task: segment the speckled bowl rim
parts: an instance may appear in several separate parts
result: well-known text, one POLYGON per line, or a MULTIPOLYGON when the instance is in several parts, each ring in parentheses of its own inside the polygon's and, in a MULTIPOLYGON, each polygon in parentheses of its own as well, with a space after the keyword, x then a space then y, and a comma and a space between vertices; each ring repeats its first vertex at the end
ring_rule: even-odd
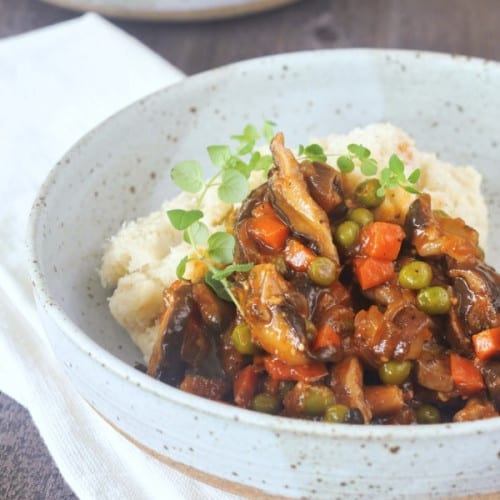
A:
POLYGON ((351 440, 378 440, 393 439, 412 442, 418 440, 475 435, 500 430, 500 417, 469 422, 401 426, 391 425, 338 425, 263 414, 210 400, 181 391, 144 374, 110 353, 86 335, 84 331, 71 321, 51 294, 38 262, 37 249, 40 230, 39 220, 43 217, 45 199, 50 198, 51 189, 61 171, 68 168, 64 160, 74 150, 82 146, 103 128, 113 122, 115 116, 161 93, 167 95, 171 89, 190 85, 190 81, 201 82, 230 67, 244 68, 264 59, 274 59, 280 65, 296 58, 311 57, 335 57, 336 53, 349 54, 354 62, 358 56, 375 55, 426 58, 436 64, 451 58, 464 64, 492 64, 500 67, 500 62, 466 56, 426 51, 353 48, 294 52, 246 60, 200 73, 136 101, 113 115, 91 130, 71 148, 53 168, 42 185, 33 205, 29 218, 27 243, 29 255, 29 271, 36 296, 48 315, 71 342, 87 355, 122 379, 123 383, 137 386, 162 400, 168 400, 196 412, 218 417, 222 420, 239 422, 278 432, 291 431, 295 434, 312 435, 327 438, 332 437, 351 440))

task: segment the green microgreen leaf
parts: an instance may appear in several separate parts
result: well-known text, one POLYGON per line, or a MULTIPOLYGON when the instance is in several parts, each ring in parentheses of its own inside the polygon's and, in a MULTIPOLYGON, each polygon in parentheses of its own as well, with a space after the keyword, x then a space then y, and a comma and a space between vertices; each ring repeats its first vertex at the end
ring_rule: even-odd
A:
POLYGON ((274 126, 277 125, 273 122, 265 119, 262 131, 262 135, 265 140, 265 141, 269 143, 272 139, 274 135, 274 126))
POLYGON ((172 169, 170 174, 173 181, 176 185, 185 191, 192 193, 197 193, 202 189, 204 184, 202 176, 202 168, 199 162, 195 161, 184 161, 176 164, 172 169))
POLYGON ((203 245, 207 242, 209 235, 209 229, 204 223, 199 221, 196 221, 187 228, 184 232, 183 238, 185 242, 192 245, 196 247, 203 245))
POLYGON ((220 168, 223 168, 232 156, 231 150, 229 146, 223 145, 213 145, 207 147, 208 154, 213 165, 220 168))
POLYGON ((408 178, 408 180, 411 184, 415 184, 419 181, 421 173, 420 169, 415 169, 410 175, 408 178))
POLYGON ((247 125, 244 129, 242 135, 234 135, 230 138, 237 140, 240 144, 240 148, 238 151, 238 155, 245 155, 251 153, 255 145, 257 140, 259 139, 260 135, 256 127, 252 125, 247 125))
POLYGON ((340 156, 337 160, 337 165, 340 171, 344 173, 349 173, 353 171, 355 167, 355 165, 353 161, 350 157, 346 156, 340 156))
POLYGON ((210 258, 214 261, 221 264, 232 264, 235 245, 235 238, 231 234, 224 232, 216 232, 209 236, 207 243, 208 243, 207 251, 210 258))
POLYGON ((389 167, 391 171, 392 172, 397 175, 404 174, 404 165, 400 158, 396 155, 394 154, 390 156, 389 163, 389 167))
POLYGON ((184 256, 178 264, 176 268, 176 275, 178 279, 183 279, 186 270, 186 266, 189 260, 189 256, 184 256))
POLYGON ((305 153, 305 146, 301 144, 300 144, 298 148, 298 156, 303 156, 305 153))
POLYGON ((415 195, 421 194, 420 191, 412 186, 406 185, 408 186, 403 186, 403 189, 408 192, 412 194, 417 194, 415 195))
POLYGON ((208 270, 205 275, 205 281, 212 289, 216 294, 220 298, 226 301, 233 301, 227 290, 225 286, 225 283, 219 280, 213 278, 214 271, 208 270))
POLYGON ((347 148, 350 153, 355 157, 360 160, 366 159, 370 157, 371 153, 370 150, 360 144, 349 144, 347 148))
POLYGON ((325 162, 327 158, 322 147, 318 144, 310 144, 304 148, 304 156, 310 161, 315 162, 313 161, 325 162))
POLYGON ((224 167, 227 169, 233 169, 238 171, 242 174, 248 179, 250 175, 253 170, 253 167, 250 162, 248 163, 244 161, 239 157, 232 155, 224 167))
POLYGON ((376 174, 378 169, 378 167, 377 163, 374 159, 370 158, 365 158, 361 161, 360 168, 361 172, 366 176, 372 176, 376 174))
POLYGON ((218 189, 218 195, 221 200, 229 204, 241 202, 249 193, 249 187, 247 178, 240 171, 233 169, 227 169, 223 171, 222 176, 221 183, 218 189))
POLYGON ((246 264, 232 264, 221 270, 215 271, 212 275, 212 279, 216 280, 220 280, 224 279, 228 277, 235 272, 248 272, 253 268, 254 264, 252 263, 248 263, 246 264))
POLYGON ((172 210, 167 211, 167 215, 173 227, 178 230, 185 230, 195 222, 203 217, 203 211, 195 209, 195 210, 172 209, 172 210))

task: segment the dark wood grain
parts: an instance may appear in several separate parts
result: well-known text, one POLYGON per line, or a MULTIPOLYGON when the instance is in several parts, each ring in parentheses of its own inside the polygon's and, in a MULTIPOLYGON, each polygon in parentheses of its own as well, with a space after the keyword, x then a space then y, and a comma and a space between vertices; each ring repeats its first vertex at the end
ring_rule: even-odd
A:
MULTIPOLYGON (((500 0, 304 0, 299 3, 276 11, 222 22, 186 23, 149 23, 115 20, 117 25, 175 64, 185 72, 191 74, 234 61, 280 52, 337 47, 371 47, 404 48, 449 52, 500 60, 500 0)), ((0 392, 0 499, 65 499, 74 497, 55 467, 26 411, 0 392)), ((14 35, 62 21, 75 18, 78 14, 33 0, 0 0, 0 38, 14 35)))

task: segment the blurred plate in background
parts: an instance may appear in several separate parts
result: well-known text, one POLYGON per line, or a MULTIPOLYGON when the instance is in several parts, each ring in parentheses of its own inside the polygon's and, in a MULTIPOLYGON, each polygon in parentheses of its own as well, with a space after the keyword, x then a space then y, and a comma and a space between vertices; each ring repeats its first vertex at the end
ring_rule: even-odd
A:
POLYGON ((42 0, 54 5, 80 11, 93 11, 105 15, 126 18, 149 20, 159 20, 186 21, 216 19, 238 16, 268 10, 298 1, 299 0, 42 0))

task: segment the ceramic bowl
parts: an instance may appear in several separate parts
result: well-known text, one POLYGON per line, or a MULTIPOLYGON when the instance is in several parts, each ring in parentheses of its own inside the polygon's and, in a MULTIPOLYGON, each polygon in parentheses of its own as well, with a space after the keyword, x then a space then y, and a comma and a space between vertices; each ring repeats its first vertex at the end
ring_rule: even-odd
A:
POLYGON ((150 212, 176 193, 169 180, 169 166, 182 159, 205 159, 205 145, 221 143, 248 123, 262 123, 263 117, 272 120, 285 132, 289 144, 379 121, 390 121, 412 134, 421 150, 438 152, 440 157, 456 163, 475 165, 484 175, 484 191, 490 210, 490 243, 487 259, 500 268, 500 217, 498 156, 500 152, 500 63, 449 55, 402 51, 364 50, 336 50, 287 54, 243 62, 197 75, 141 100, 106 121, 82 139, 61 160, 48 177, 32 210, 30 235, 31 273, 41 317, 55 352, 79 392, 108 421, 148 451, 208 481, 255 498, 262 494, 294 498, 378 498, 459 496, 500 491, 500 418, 465 423, 422 426, 363 426, 333 425, 266 415, 195 397, 154 380, 132 367, 142 357, 125 332, 120 329, 108 312, 106 291, 101 288, 97 274, 104 240, 117 231, 122 222, 150 212))
POLYGON ((48 3, 77 11, 92 11, 104 15, 127 19, 155 21, 199 21, 228 18, 246 15, 278 8, 299 0, 42 0, 48 3))

